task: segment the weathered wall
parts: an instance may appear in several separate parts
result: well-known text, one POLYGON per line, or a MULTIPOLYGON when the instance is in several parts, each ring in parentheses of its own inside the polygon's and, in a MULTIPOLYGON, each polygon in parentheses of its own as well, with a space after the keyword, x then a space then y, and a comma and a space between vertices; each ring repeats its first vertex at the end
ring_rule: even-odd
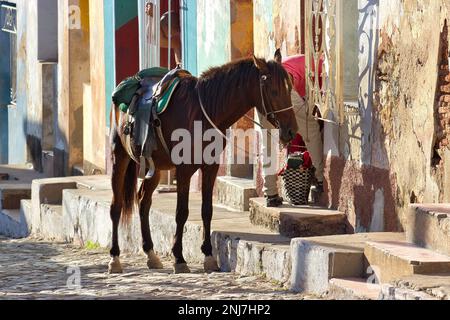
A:
POLYGON ((92 174, 106 171, 106 143, 107 139, 106 124, 106 105, 105 52, 104 5, 102 0, 89 0, 89 7, 90 31, 90 83, 86 83, 84 87, 83 120, 83 133, 84 137, 83 150, 83 166, 85 174, 92 174))
POLYGON ((197 22, 198 56, 197 55, 198 72, 201 73, 210 67, 221 65, 231 60, 231 34, 230 1, 219 1, 197 0, 197 22))
POLYGON ((197 10, 197 0, 185 0, 185 9, 183 12, 183 53, 183 57, 184 67, 193 74, 197 76, 197 10))
MULTIPOLYGON (((231 32, 230 36, 231 40, 231 60, 243 58, 251 56, 254 51, 253 4, 253 0, 230 0, 230 6, 231 32)), ((253 169, 252 160, 249 154, 244 155, 245 159, 245 164, 236 164, 234 159, 242 156, 243 151, 236 148, 227 147, 225 161, 227 163, 226 170, 226 175, 235 177, 253 179, 253 169)), ((254 124, 245 117, 232 127, 236 130, 246 130, 254 128, 254 124)), ((252 136, 245 140, 249 141, 236 141, 237 145, 244 146, 246 142, 251 147, 255 142, 252 136)), ((252 110, 248 115, 251 118, 255 114, 252 110)))
POLYGON ((0 164, 4 164, 8 162, 8 106, 10 102, 10 37, 9 33, 3 32, 0 31, 0 164))
MULTIPOLYGON (((26 130, 28 95, 28 81, 17 81, 17 105, 9 108, 8 111, 8 126, 9 130, 8 153, 8 162, 11 164, 21 164, 25 163, 27 159, 26 150, 26 130)), ((27 53, 28 49, 28 38, 32 35, 27 33, 32 26, 28 22, 28 11, 29 1, 25 0, 18 0, 17 5, 17 75, 27 75, 28 73, 27 53)))
POLYGON ((38 9, 43 3, 48 4, 47 1, 39 0, 25 1, 18 1, 18 26, 17 30, 18 44, 17 67, 17 107, 9 107, 10 115, 9 136, 11 140, 9 149, 10 155, 10 162, 23 163, 28 162, 32 164, 36 170, 42 171, 42 150, 52 150, 53 144, 53 120, 56 64, 47 62, 39 59, 38 50, 38 43, 47 25, 41 21, 45 18, 48 24, 56 23, 58 17, 53 15, 40 17, 39 14, 49 13, 38 9))
POLYGON ((445 164, 450 160, 446 137, 448 133, 448 83, 448 55, 447 48, 448 34, 444 24, 445 19, 450 17, 448 11, 450 2, 429 0, 420 2, 409 0, 402 1, 380 0, 371 1, 361 0, 359 4, 360 14, 360 85, 359 110, 347 110, 347 125, 341 129, 341 139, 338 144, 340 157, 331 155, 328 159, 329 204, 347 212, 356 231, 390 231, 401 230, 405 224, 405 213, 410 203, 449 202, 449 167, 445 164), (351 137, 356 131, 361 136, 358 140, 351 137))
POLYGON ((58 7, 59 19, 59 32, 58 37, 59 41, 58 90, 58 118, 59 130, 57 134, 55 156, 55 161, 59 164, 62 169, 62 174, 72 174, 74 166, 83 166, 83 96, 84 84, 90 82, 90 62, 89 51, 90 47, 89 18, 89 0, 61 0, 58 7))
POLYGON ((254 36, 255 54, 264 58, 272 58, 274 53, 277 48, 281 48, 284 55, 292 55, 301 53, 301 0, 293 0, 289 1, 277 0, 254 0, 254 36))
MULTIPOLYGON (((280 48, 284 57, 302 53, 301 43, 302 35, 302 0, 293 0, 289 1, 277 0, 253 0, 254 36, 254 52, 256 56, 268 59, 273 59, 276 49, 280 48)), ((262 196, 264 180, 263 181, 262 163, 263 159, 260 156, 254 169, 254 178, 256 185, 258 194, 262 196)), ((256 144, 260 154, 262 154, 262 146, 261 141, 262 137, 262 133, 259 127, 255 127, 258 134, 256 144)), ((285 155, 281 151, 274 166, 281 165, 280 159, 285 155)), ((255 120, 260 121, 257 116, 255 120)))

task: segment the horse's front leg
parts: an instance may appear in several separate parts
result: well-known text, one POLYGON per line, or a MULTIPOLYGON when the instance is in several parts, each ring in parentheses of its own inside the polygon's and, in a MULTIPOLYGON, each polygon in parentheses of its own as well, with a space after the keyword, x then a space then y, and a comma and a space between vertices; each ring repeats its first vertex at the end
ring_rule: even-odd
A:
POLYGON ((176 232, 172 251, 175 258, 174 271, 176 274, 183 273, 190 273, 190 270, 183 256, 183 236, 184 230, 189 214, 189 195, 191 178, 195 171, 186 167, 181 166, 176 169, 177 185, 177 193, 176 228, 176 232))
POLYGON ((213 190, 219 169, 219 165, 210 165, 212 166, 207 166, 202 169, 202 217, 204 230, 203 239, 204 241, 201 249, 205 256, 204 268, 207 273, 220 271, 216 260, 213 256, 213 250, 211 240, 211 225, 213 214, 213 190))
POLYGON ((147 265, 150 270, 162 269, 163 265, 158 257, 154 251, 154 247, 151 235, 150 229, 149 218, 150 210, 152 203, 152 198, 153 194, 157 187, 160 181, 160 171, 157 171, 153 177, 153 178, 149 180, 145 180, 141 187, 139 194, 139 209, 141 225, 141 229, 143 241, 143 248, 144 252, 147 256, 147 265))

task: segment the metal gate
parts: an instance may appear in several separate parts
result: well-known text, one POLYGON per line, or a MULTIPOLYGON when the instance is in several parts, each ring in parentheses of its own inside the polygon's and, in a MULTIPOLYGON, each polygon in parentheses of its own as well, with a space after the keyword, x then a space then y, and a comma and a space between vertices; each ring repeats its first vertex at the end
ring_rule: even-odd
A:
POLYGON ((143 69, 153 67, 160 66, 160 22, 160 0, 139 0, 140 40, 140 68, 143 69))
POLYGON ((0 11, 0 20, 1 32, 8 33, 9 37, 9 53, 10 69, 10 105, 16 105, 17 91, 17 25, 17 13, 15 4, 7 2, 1 2, 0 11))
POLYGON ((172 38, 173 32, 172 27, 172 23, 176 17, 172 17, 172 14, 167 15, 168 23, 167 47, 163 47, 167 50, 167 56, 162 54, 161 37, 161 18, 163 17, 163 13, 170 12, 178 9, 178 7, 182 7, 182 4, 178 5, 177 1, 169 0, 139 0, 140 40, 140 53, 141 69, 153 67, 166 67, 170 69, 175 66, 172 62, 174 56, 172 53, 173 46, 172 45, 172 38), (167 61, 167 64, 163 61, 167 61))
MULTIPOLYGON (((169 13, 174 9, 173 7, 172 0, 163 0, 163 4, 160 0, 138 0, 139 10, 140 54, 140 69, 143 69, 155 67, 166 67, 170 69, 175 66, 171 62, 173 57, 172 55, 171 40, 168 40, 167 57, 167 65, 162 65, 166 57, 161 56, 161 24, 162 10, 168 10, 169 13)), ((175 183, 175 171, 168 171, 163 173, 162 178, 162 183, 164 187, 160 186, 159 192, 168 192, 177 191, 173 184, 175 183), (164 174, 168 175, 166 178, 164 174), (165 180, 167 184, 163 182, 165 180)), ((172 39, 172 32, 171 27, 172 23, 172 15, 168 14, 168 39, 172 39)))
POLYGON ((305 36, 306 40, 306 46, 305 50, 306 60, 307 79, 306 83, 308 96, 308 104, 311 111, 316 105, 321 112, 323 118, 341 123, 343 119, 342 112, 342 83, 343 77, 341 61, 342 57, 340 44, 341 20, 339 17, 341 10, 340 0, 306 0, 305 8, 306 28, 305 36), (322 74, 319 74, 319 63, 323 58, 323 63, 322 74), (320 84, 320 79, 322 79, 322 87, 320 84))

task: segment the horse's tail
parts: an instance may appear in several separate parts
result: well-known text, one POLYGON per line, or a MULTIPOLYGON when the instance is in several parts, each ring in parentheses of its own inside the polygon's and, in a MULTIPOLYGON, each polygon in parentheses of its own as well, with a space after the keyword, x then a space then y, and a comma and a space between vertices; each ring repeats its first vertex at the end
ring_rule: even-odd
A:
POLYGON ((134 161, 130 161, 125 175, 124 184, 124 193, 122 215, 122 220, 124 224, 129 224, 131 220, 132 215, 137 203, 137 197, 138 175, 138 171, 139 169, 137 163, 134 161))
MULTIPOLYGON (((123 182, 123 196, 122 211, 121 216, 123 224, 127 225, 131 222, 131 218, 136 207, 137 201, 137 190, 138 182, 139 168, 136 162, 130 159, 123 182)), ((110 115, 111 131, 110 135, 111 139, 111 145, 118 143, 122 144, 123 152, 126 152, 121 140, 118 136, 119 135, 118 128, 117 107, 114 103, 112 106, 110 115)), ((114 161, 113 157, 113 153, 111 151, 112 161, 114 161)))

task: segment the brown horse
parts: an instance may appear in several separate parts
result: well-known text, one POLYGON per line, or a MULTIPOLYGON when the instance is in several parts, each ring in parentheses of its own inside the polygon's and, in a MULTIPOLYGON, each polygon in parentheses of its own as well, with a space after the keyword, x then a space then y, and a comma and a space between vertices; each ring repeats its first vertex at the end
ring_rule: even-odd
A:
MULTIPOLYGON (((288 74, 281 65, 281 55, 278 49, 274 60, 267 61, 255 57, 241 60, 208 70, 199 78, 189 76, 182 79, 172 98, 169 108, 160 118, 165 142, 171 151, 177 144, 171 141, 171 134, 178 129, 184 129, 194 135, 194 122, 201 121, 204 131, 214 127, 223 133, 251 110, 255 106, 275 127, 280 129, 280 141, 285 144, 291 141, 298 130, 291 100, 292 85, 288 74)), ((162 265, 154 250, 149 223, 149 214, 152 202, 152 196, 159 183, 161 170, 169 170, 176 168, 177 191, 176 232, 172 251, 175 259, 174 269, 176 273, 186 273, 190 271, 183 256, 182 237, 189 213, 188 201, 190 181, 194 173, 200 169, 202 173, 202 217, 204 225, 204 241, 201 249, 205 256, 205 272, 219 271, 218 264, 214 258, 211 240, 211 223, 213 215, 213 190, 220 164, 183 164, 175 166, 171 156, 167 152, 159 140, 158 149, 153 155, 156 171, 152 179, 144 181, 138 193, 137 186, 138 164, 131 158, 124 147, 123 120, 116 105, 111 112, 112 132, 111 136, 113 167, 112 177, 113 199, 110 212, 113 226, 110 273, 119 273, 123 271, 119 257, 118 229, 121 218, 128 221, 136 202, 138 201, 144 252, 149 256, 147 264, 150 269, 161 269, 162 265)), ((196 148, 192 145, 192 152, 196 148)))

